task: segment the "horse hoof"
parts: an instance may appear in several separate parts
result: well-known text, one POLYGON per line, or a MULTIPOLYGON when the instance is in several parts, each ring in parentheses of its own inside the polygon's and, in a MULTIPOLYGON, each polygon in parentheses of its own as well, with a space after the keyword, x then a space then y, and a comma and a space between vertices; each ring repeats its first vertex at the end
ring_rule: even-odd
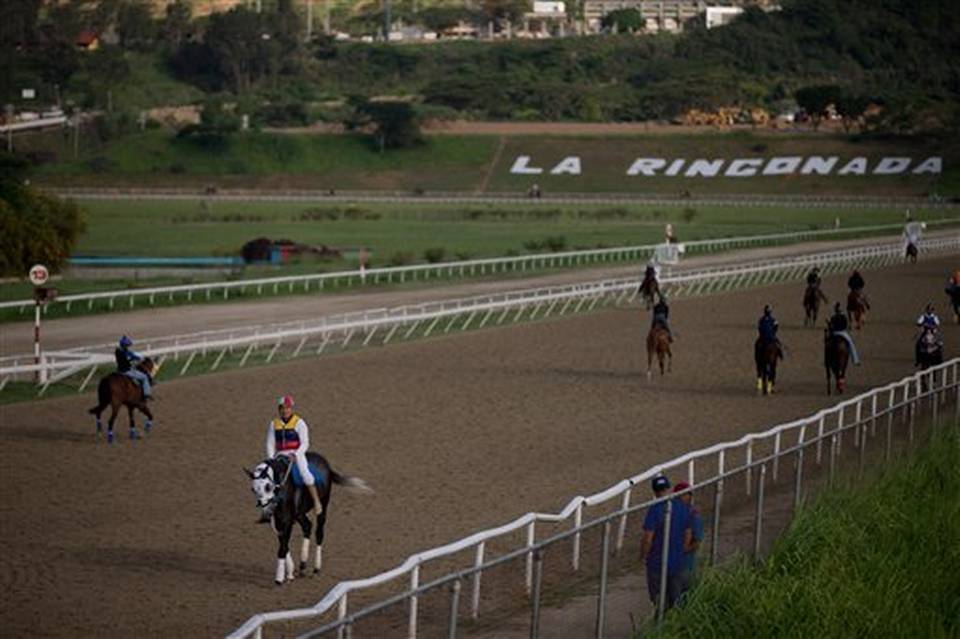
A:
POLYGON ((279 587, 284 585, 284 582, 282 581, 274 581, 275 585, 279 587))
POLYGON ((316 576, 320 574, 321 572, 322 571, 318 568, 315 568, 313 571, 313 575, 316 576))
POLYGON ((114 441, 114 434, 111 432, 109 432, 107 436, 107 440, 108 444, 112 444, 114 441))

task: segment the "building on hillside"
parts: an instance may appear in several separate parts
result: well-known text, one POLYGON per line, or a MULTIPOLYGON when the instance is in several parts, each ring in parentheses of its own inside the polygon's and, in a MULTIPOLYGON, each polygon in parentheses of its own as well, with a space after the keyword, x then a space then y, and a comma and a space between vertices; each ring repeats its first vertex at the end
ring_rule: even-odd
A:
POLYGON ((710 28, 727 24, 743 11, 746 6, 758 6, 768 11, 777 10, 778 6, 767 0, 718 0, 709 4, 703 0, 584 0, 584 20, 588 31, 600 32, 603 17, 616 10, 633 9, 639 12, 644 23, 644 32, 650 33, 663 32, 680 32, 690 23, 696 21, 710 28))
POLYGON ((728 24, 743 12, 743 7, 733 6, 711 6, 706 8, 705 21, 706 28, 710 29, 728 24))
POLYGON ((100 36, 91 30, 84 30, 79 33, 75 39, 74 45, 78 50, 87 51, 93 51, 99 48, 100 44, 100 36))

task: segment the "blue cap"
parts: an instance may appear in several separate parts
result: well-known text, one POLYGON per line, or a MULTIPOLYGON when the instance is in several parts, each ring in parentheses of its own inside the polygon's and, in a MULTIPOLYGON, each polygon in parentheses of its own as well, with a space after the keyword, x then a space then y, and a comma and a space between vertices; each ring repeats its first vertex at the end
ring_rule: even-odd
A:
POLYGON ((130 346, 134 343, 133 342, 128 336, 125 335, 120 338, 119 343, 120 347, 126 347, 130 346))
POLYGON ((668 478, 664 475, 660 475, 653 478, 651 482, 651 487, 654 492, 659 492, 670 488, 670 482, 668 478))

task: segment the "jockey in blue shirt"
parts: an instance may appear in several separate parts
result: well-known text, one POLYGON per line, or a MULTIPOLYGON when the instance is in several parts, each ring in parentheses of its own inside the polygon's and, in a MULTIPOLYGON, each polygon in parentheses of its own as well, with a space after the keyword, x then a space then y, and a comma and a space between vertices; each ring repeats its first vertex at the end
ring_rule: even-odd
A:
POLYGON ((759 320, 757 327, 760 338, 764 344, 772 342, 779 342, 777 336, 778 324, 772 313, 772 309, 769 304, 764 307, 763 314, 759 320))
POLYGON ((848 320, 845 314, 842 312, 840 303, 836 303, 834 307, 834 314, 828 321, 828 330, 831 336, 835 335, 843 338, 848 344, 852 361, 856 365, 860 365, 860 361, 857 349, 848 331, 848 320))
POLYGON ((659 324, 666 329, 669 337, 669 341, 673 343, 672 331, 668 321, 669 313, 669 305, 668 307, 666 296, 660 293, 659 300, 652 310, 653 312, 651 327, 652 328, 659 324))
POLYGON ((115 354, 118 372, 131 378, 137 382, 142 390, 144 400, 148 400, 152 398, 151 391, 150 376, 135 367, 135 364, 143 359, 142 356, 131 349, 133 342, 126 334, 120 338, 115 354))
POLYGON ((943 344, 939 334, 941 321, 935 312, 933 302, 926 304, 924 312, 917 320, 916 324, 919 329, 915 347, 916 365, 920 365, 920 357, 922 341, 924 334, 929 331, 933 333, 937 338, 939 343, 943 344))

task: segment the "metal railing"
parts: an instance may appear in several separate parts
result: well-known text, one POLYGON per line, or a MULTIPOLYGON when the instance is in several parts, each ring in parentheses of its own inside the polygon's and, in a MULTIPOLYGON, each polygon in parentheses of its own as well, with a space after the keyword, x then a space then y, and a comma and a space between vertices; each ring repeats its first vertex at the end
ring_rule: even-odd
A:
MULTIPOLYGON (((291 358, 310 354, 319 355, 330 350, 388 344, 394 340, 428 337, 434 333, 468 329, 592 310, 601 305, 629 302, 636 297, 639 279, 634 277, 508 292, 383 309, 376 309, 296 322, 142 339, 142 352, 165 364, 173 360, 180 375, 186 374, 197 359, 216 355, 209 369, 216 370, 233 354, 241 367, 252 361, 256 352, 265 351, 264 364, 284 356, 291 358)), ((899 242, 737 265, 731 265, 673 273, 665 272, 661 279, 662 287, 673 299, 701 295, 802 278, 813 265, 819 266, 824 274, 853 267, 862 268, 894 263, 902 259, 899 242)), ((33 353, 0 358, 0 390, 15 379, 39 378, 41 395, 52 384, 74 376, 84 376, 77 390, 83 392, 100 366, 113 364, 113 344, 102 344, 43 353, 40 363, 35 363, 33 353)), ((960 251, 960 236, 923 241, 923 251, 931 253, 960 251)))
MULTIPOLYGON (((318 355, 332 348, 386 344, 393 340, 483 327, 492 322, 498 324, 594 309, 597 305, 628 301, 636 295, 638 278, 624 278, 556 287, 532 289, 383 309, 368 310, 306 321, 214 331, 142 340, 145 353, 161 360, 185 358, 179 374, 186 374, 196 357, 216 353, 213 371, 236 349, 243 349, 239 364, 244 367, 258 349, 267 348, 266 362, 273 361, 278 355, 292 357, 312 353, 318 355)), ((799 278, 813 265, 819 265, 825 274, 843 268, 877 266, 900 260, 900 244, 893 244, 855 248, 749 264, 709 268, 663 275, 661 283, 673 298, 713 293, 799 278)), ((12 379, 39 374, 43 393, 49 385, 86 371, 87 375, 78 390, 83 391, 99 365, 113 363, 112 343, 44 353, 38 365, 30 354, 0 358, 0 390, 12 379)), ((960 237, 924 241, 923 249, 928 252, 956 252, 960 247, 960 237)))
MULTIPOLYGON (((88 311, 96 304, 105 303, 108 309, 133 309, 138 300, 149 305, 165 298, 166 303, 223 300, 229 300, 231 294, 287 294, 316 292, 343 287, 400 283, 428 280, 479 277, 561 268, 570 268, 606 263, 651 260, 659 244, 481 259, 452 262, 388 267, 299 275, 105 291, 61 296, 43 307, 44 314, 54 307, 70 312, 74 305, 86 304, 88 311)), ((840 229, 827 229, 691 241, 683 244, 687 256, 752 247, 808 241, 817 239, 902 231, 900 223, 840 229)), ((31 299, 0 302, 0 309, 15 309, 21 313, 34 308, 35 302, 31 299)), ((929 227, 960 224, 959 219, 927 222, 929 227)))
MULTIPOLYGON (((408 601, 407 637, 418 637, 418 598, 430 591, 450 584, 448 637, 456 637, 460 610, 460 594, 465 581, 472 582, 469 617, 478 619, 483 571, 520 559, 525 561, 524 584, 531 603, 530 637, 539 637, 540 600, 543 581, 543 551, 560 542, 571 542, 571 571, 580 570, 581 539, 585 532, 602 527, 596 627, 596 637, 604 637, 606 597, 611 544, 618 553, 623 547, 628 516, 666 500, 667 513, 665 527, 669 527, 670 497, 714 487, 709 563, 717 563, 724 485, 742 475, 747 496, 754 492, 756 500, 751 556, 760 559, 766 485, 777 480, 783 466, 793 460, 792 505, 795 513, 803 501, 805 467, 822 465, 826 447, 829 482, 834 482, 845 437, 857 452, 858 473, 863 474, 869 438, 883 437, 885 461, 892 458, 894 421, 898 411, 910 445, 914 444, 917 413, 926 405, 935 428, 945 403, 953 399, 953 424, 960 424, 960 357, 824 409, 811 416, 685 454, 626 479, 595 495, 574 497, 559 513, 530 513, 498 528, 482 531, 450 544, 412 555, 398 567, 367 579, 340 582, 313 607, 256 614, 227 637, 231 639, 261 638, 266 624, 318 618, 335 609, 336 619, 300 636, 306 638, 336 632, 339 638, 347 635, 357 622, 397 604, 408 601), (669 496, 631 505, 633 489, 654 477, 674 471, 685 477, 691 488, 669 496), (349 612, 348 597, 352 593, 389 583, 407 576, 410 588, 355 612, 349 612), (421 586, 418 573, 427 562, 473 549, 475 561, 421 586), (526 528, 526 544, 494 559, 485 559, 485 546, 526 528), (537 541, 536 523, 565 523, 572 520, 571 529, 537 541), (618 510, 583 523, 585 509, 620 499, 618 510), (706 477, 698 476, 697 466, 715 469, 706 477), (729 462, 738 455, 743 461, 737 466, 729 462)), ((661 587, 658 619, 663 618, 665 589, 661 587)), ((668 561, 661 561, 660 584, 664 584, 668 561)), ((669 552, 669 535, 664 536, 663 557, 669 552)))

